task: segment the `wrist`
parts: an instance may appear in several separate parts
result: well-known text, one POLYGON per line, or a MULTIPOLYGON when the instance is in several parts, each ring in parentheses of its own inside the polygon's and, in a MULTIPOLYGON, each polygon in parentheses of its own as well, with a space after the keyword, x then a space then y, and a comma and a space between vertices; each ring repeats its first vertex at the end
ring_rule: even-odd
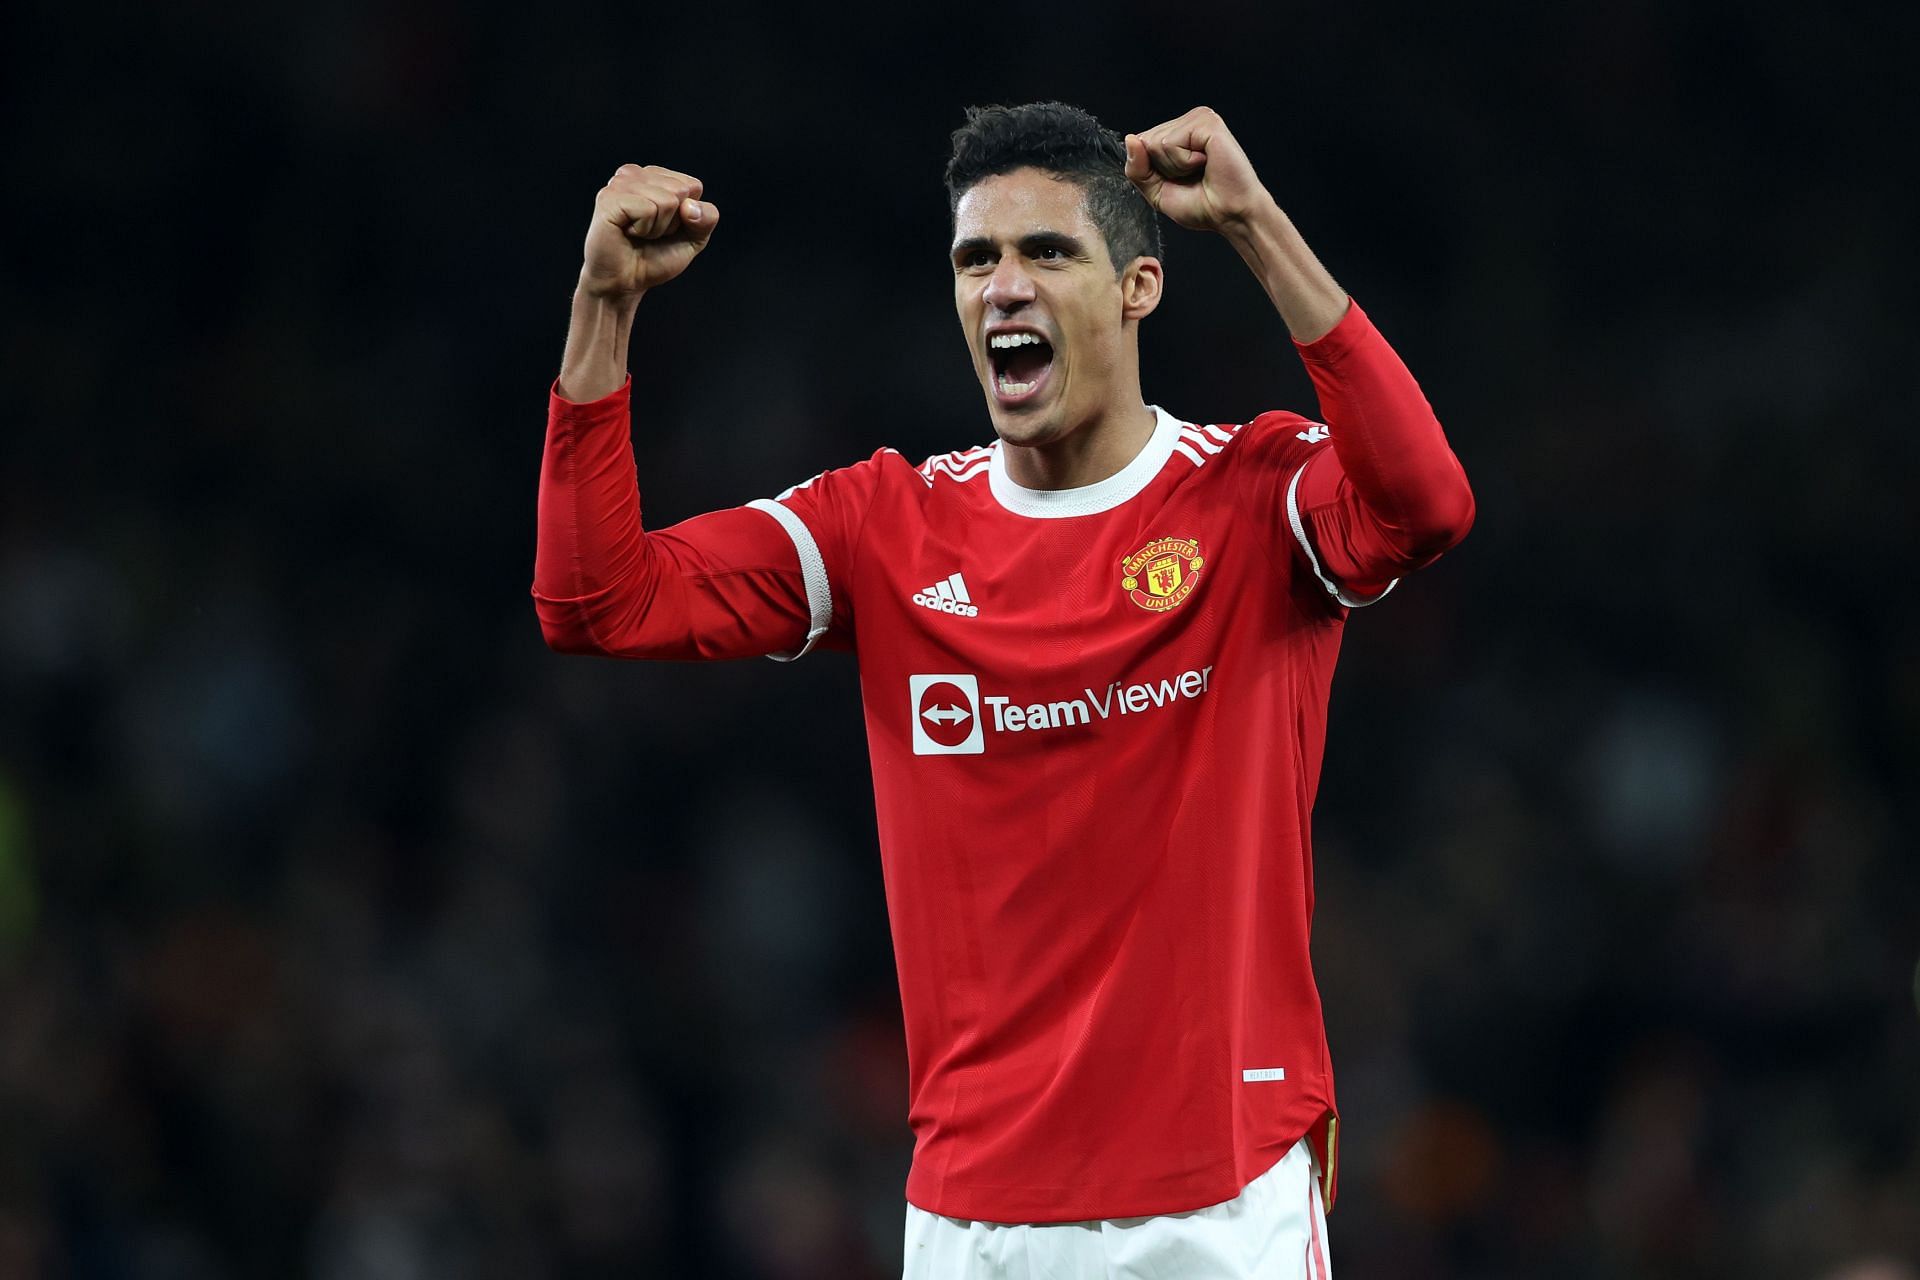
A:
POLYGON ((632 315, 647 291, 644 287, 626 288, 595 280, 583 269, 576 284, 575 301, 614 315, 632 315))
POLYGON ((619 389, 626 380, 630 336, 641 291, 615 294, 596 293, 583 278, 572 300, 572 316, 557 389, 564 399, 580 403, 594 402, 619 389))
POLYGON ((1245 257, 1257 253, 1260 242, 1264 240, 1271 242, 1287 218, 1269 192, 1262 188, 1246 208, 1232 212, 1222 218, 1218 231, 1245 257))
POLYGON ((1284 211, 1269 199, 1267 206, 1236 224, 1238 229, 1231 242, 1276 307, 1296 342, 1311 343, 1328 333, 1346 313, 1348 296, 1308 247, 1284 211))

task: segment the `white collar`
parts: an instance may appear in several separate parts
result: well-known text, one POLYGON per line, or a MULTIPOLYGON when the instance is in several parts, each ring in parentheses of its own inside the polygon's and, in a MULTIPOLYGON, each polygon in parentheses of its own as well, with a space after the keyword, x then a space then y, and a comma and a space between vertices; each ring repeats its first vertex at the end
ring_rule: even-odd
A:
POLYGON ((1003 508, 1015 514, 1037 518, 1058 518, 1088 515, 1111 510, 1137 495, 1153 480, 1171 455, 1183 422, 1156 405, 1147 406, 1156 416, 1156 427, 1139 453, 1121 470, 1102 480, 1076 488, 1056 490, 1030 489, 1013 481, 1007 471, 1005 452, 1000 441, 993 445, 989 471, 990 491, 1003 508))

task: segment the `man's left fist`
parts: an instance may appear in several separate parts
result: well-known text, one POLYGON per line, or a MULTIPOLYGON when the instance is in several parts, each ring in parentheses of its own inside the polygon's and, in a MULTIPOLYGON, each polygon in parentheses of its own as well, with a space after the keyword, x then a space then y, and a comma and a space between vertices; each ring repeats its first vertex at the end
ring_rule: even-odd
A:
POLYGON ((1142 133, 1126 135, 1126 175, 1154 207, 1184 228, 1224 232, 1243 222, 1272 199, 1219 114, 1204 106, 1142 133))

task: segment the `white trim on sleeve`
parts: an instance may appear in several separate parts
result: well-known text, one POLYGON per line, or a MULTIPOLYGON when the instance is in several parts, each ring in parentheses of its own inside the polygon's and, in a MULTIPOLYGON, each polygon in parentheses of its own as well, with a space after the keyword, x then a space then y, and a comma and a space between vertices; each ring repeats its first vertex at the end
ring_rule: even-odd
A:
POLYGON ((832 615, 832 596, 824 560, 812 535, 802 519, 790 509, 771 499, 757 499, 746 505, 771 515, 788 534, 796 549, 809 605, 810 629, 802 648, 792 653, 765 655, 776 661, 793 661, 805 655, 829 629, 832 615))
POLYGON ((1288 518, 1293 533, 1302 549, 1315 576, 1325 588, 1341 605, 1349 607, 1362 607, 1376 603, 1390 593, 1399 580, 1395 578, 1376 596, 1364 599, 1351 596, 1326 575, 1307 536, 1297 502, 1297 487, 1306 468, 1312 462, 1311 458, 1297 469, 1289 483, 1286 498, 1288 518))

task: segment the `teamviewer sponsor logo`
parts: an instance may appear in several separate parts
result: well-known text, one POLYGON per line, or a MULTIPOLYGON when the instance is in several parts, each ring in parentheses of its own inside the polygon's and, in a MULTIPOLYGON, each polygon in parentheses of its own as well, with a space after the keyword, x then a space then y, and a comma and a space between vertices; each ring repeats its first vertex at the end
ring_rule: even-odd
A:
POLYGON ((910 695, 913 707, 913 752, 922 755, 979 754, 984 751, 984 735, 979 713, 979 694, 976 676, 970 674, 910 675, 910 695))
POLYGON ((1000 735, 1084 727, 1119 718, 1149 714, 1211 693, 1212 664, 1155 680, 1135 682, 1112 681, 1103 688, 1083 687, 1081 696, 1022 704, 1007 695, 979 696, 977 677, 971 674, 910 675, 910 693, 913 706, 915 755, 981 754, 985 748, 982 702, 991 714, 993 733, 1000 735))

